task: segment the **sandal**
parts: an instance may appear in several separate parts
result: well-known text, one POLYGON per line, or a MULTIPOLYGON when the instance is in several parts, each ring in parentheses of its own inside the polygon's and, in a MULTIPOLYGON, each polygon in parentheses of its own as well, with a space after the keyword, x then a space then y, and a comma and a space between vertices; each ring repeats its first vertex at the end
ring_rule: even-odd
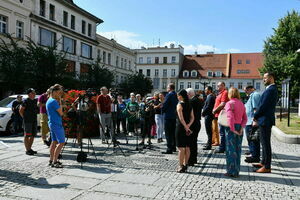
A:
POLYGON ((58 168, 63 168, 62 163, 58 161, 53 163, 52 163, 51 167, 58 168))
POLYGON ((180 166, 178 166, 177 171, 177 173, 184 173, 185 172, 184 169, 184 165, 180 166))

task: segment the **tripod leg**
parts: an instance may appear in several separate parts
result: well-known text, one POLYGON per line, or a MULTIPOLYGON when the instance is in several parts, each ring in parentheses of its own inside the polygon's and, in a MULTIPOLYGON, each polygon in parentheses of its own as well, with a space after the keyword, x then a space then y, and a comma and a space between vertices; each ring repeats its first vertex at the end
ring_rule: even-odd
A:
POLYGON ((91 147, 93 151, 95 158, 97 161, 96 153, 94 147, 92 143, 91 138, 88 139, 90 144, 91 144, 91 147))

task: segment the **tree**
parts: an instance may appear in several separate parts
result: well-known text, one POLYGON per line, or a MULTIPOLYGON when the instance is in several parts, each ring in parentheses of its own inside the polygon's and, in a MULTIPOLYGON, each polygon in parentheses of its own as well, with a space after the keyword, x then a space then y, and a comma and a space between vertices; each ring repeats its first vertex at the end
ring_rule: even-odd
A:
POLYGON ((274 34, 267 38, 265 42, 263 51, 265 58, 264 62, 264 66, 261 70, 262 73, 269 71, 273 71, 276 76, 276 83, 280 85, 282 81, 290 76, 291 78, 291 82, 292 90, 291 94, 292 98, 297 98, 299 94, 300 82, 300 54, 295 52, 300 48, 300 16, 298 12, 292 11, 293 12, 288 12, 287 16, 279 20, 278 27, 274 30, 274 34))
POLYGON ((153 88, 152 82, 151 79, 150 79, 146 77, 142 74, 140 73, 135 73, 137 74, 129 75, 124 82, 119 85, 119 86, 121 90, 124 94, 128 94, 132 92, 138 93, 142 95, 143 96, 147 94, 148 93, 150 93, 153 88))
POLYGON ((107 68, 106 68, 104 64, 101 64, 100 59, 101 58, 97 58, 96 62, 94 64, 88 65, 88 67, 87 72, 83 73, 80 74, 80 84, 82 88, 81 89, 95 88, 99 88, 103 86, 105 86, 108 88, 110 88, 111 87, 114 80, 114 73, 107 68))
POLYGON ((4 91, 10 91, 14 92, 19 93, 23 92, 24 88, 24 81, 26 76, 25 72, 28 65, 27 66, 28 53, 25 48, 20 47, 19 43, 20 42, 15 40, 9 35, 7 35, 6 40, 7 38, 9 42, 5 42, 4 39, 0 38, 1 39, 0 52, 0 72, 1 90, 4 91))

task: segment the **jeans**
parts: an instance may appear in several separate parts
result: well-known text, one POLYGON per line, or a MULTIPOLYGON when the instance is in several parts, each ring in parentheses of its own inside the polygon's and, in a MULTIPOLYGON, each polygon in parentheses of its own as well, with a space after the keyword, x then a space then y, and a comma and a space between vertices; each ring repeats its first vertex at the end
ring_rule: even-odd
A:
POLYGON ((176 119, 165 119, 165 133, 167 144, 167 151, 172 152, 175 150, 176 150, 175 137, 176 121, 176 119))
POLYGON ((14 114, 13 118, 14 132, 17 133, 21 132, 22 128, 23 120, 21 116, 19 115, 14 114))
MULTIPOLYGON (((259 160, 260 156, 260 141, 250 141, 248 140, 248 142, 249 150, 253 158, 258 158, 259 160)), ((250 133, 252 129, 252 125, 247 125, 245 129, 246 135, 248 139, 248 135, 250 134, 250 133)))
POLYGON ((105 132, 104 132, 106 127, 108 127, 108 128, 110 132, 111 139, 114 141, 115 139, 115 132, 113 128, 112 116, 111 113, 106 114, 102 113, 100 114, 99 115, 99 119, 102 126, 102 128, 100 128, 100 136, 102 140, 105 140, 105 132))
POLYGON ((224 151, 226 151, 226 142, 225 131, 226 127, 219 124, 219 129, 220 133, 221 141, 219 148, 219 150, 224 151))
POLYGON ((122 131, 126 134, 127 133, 126 124, 126 118, 120 118, 122 119, 118 118, 117 121, 117 133, 120 133, 120 126, 122 123, 122 131))
POLYGON ((271 159, 272 155, 271 144, 270 138, 271 140, 271 126, 259 126, 260 132, 260 140, 262 147, 262 159, 261 164, 263 164, 267 170, 271 168, 271 159))
MULTIPOLYGON (((226 138, 226 163, 227 173, 231 175, 237 176, 239 175, 240 167, 241 155, 241 151, 243 135, 238 135, 232 132, 229 127, 224 127, 226 138)), ((238 131, 242 128, 240 124, 235 124, 235 130, 238 131)))
POLYGON ((155 114, 156 131, 157 135, 157 139, 161 139, 163 137, 164 127, 164 115, 160 114, 155 114))

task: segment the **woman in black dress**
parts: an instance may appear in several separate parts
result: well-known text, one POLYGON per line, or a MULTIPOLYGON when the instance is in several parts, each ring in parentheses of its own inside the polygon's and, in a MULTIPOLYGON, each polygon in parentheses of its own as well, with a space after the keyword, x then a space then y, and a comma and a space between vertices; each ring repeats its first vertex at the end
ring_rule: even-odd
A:
POLYGON ((178 173, 186 172, 187 168, 188 161, 190 156, 190 149, 191 139, 190 135, 192 134, 190 127, 192 124, 194 120, 194 116, 193 112, 192 107, 189 102, 188 94, 187 93, 184 89, 180 91, 177 95, 179 102, 177 106, 177 116, 178 116, 176 128, 176 144, 179 151, 178 157, 179 159, 179 166, 177 170, 178 173))

